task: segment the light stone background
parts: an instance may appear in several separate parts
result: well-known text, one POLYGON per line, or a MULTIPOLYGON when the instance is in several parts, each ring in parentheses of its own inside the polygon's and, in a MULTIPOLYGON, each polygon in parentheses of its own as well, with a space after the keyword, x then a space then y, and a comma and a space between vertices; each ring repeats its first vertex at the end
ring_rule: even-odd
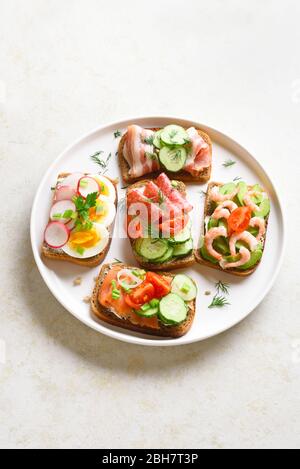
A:
POLYGON ((105 1, 87 0, 0 0, 0 141, 1 195, 0 240, 1 258, 0 281, 0 446, 24 448, 138 447, 159 448, 284 448, 300 446, 300 402, 299 221, 300 21, 300 2, 296 0, 200 0, 105 1), (29 237, 29 218, 33 198, 41 177, 54 158, 70 143, 99 124, 135 115, 153 115, 157 113, 191 117, 232 135, 264 163, 284 199, 288 223, 287 252, 282 270, 271 292, 249 318, 233 329, 208 341, 178 348, 150 349, 117 342, 88 329, 63 309, 51 295, 37 271, 31 252, 29 237))

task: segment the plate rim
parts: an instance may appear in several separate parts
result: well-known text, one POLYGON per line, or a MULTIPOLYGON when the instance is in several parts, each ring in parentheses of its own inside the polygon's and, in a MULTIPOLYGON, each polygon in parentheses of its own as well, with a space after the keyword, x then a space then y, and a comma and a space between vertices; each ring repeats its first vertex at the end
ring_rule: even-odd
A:
POLYGON ((135 345, 152 346, 160 347, 185 345, 203 341, 221 334, 231 329, 247 318, 260 304, 270 291, 274 284, 282 265, 285 251, 286 239, 286 234, 285 219, 280 196, 273 182, 273 180, 258 160, 244 147, 237 141, 227 134, 211 126, 184 117, 176 116, 168 116, 161 114, 153 116, 137 116, 110 122, 98 126, 82 135, 70 144, 55 158, 46 171, 39 184, 35 194, 32 206, 30 218, 30 241, 34 259, 40 274, 49 290, 59 303, 73 316, 88 327, 111 338, 135 345), (109 127, 123 127, 130 121, 152 120, 163 119, 171 121, 180 121, 199 126, 215 133, 237 146, 241 151, 246 152, 259 168, 269 181, 276 197, 279 211, 280 221, 282 228, 282 239, 280 255, 272 276, 258 299, 254 302, 243 316, 229 325, 224 326, 216 333, 210 333, 201 338, 181 338, 180 342, 176 339, 168 339, 160 340, 129 335, 125 332, 112 330, 96 322, 95 325, 89 323, 72 309, 55 291, 45 269, 46 269, 41 257, 40 252, 36 247, 34 241, 34 223, 36 208, 43 187, 45 182, 55 166, 71 149, 94 134, 103 130, 109 127))

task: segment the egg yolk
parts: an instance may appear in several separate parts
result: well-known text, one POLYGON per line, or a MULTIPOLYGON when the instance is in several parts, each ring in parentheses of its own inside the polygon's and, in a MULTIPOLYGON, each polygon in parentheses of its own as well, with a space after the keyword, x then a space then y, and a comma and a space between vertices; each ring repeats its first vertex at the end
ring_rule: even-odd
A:
POLYGON ((109 196, 110 194, 109 189, 106 185, 102 180, 96 179, 99 185, 100 189, 100 194, 102 195, 109 196))
POLYGON ((107 205, 104 201, 98 200, 97 203, 96 207, 92 207, 89 211, 89 215, 90 219, 94 222, 102 223, 108 215, 108 209, 107 205))
POLYGON ((95 246, 100 240, 99 234, 98 234, 96 230, 92 229, 94 230, 75 232, 71 234, 69 242, 72 248, 75 249, 79 247, 84 248, 90 248, 95 246))

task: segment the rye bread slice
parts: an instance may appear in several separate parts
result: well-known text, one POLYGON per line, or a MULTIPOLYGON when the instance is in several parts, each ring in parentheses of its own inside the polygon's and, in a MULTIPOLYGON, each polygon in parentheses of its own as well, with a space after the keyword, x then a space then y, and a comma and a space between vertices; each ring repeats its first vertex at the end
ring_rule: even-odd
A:
MULTIPOLYGON (((133 331, 156 336, 176 338, 180 337, 186 334, 191 327, 193 322, 196 310, 196 299, 188 303, 188 314, 185 321, 178 325, 168 326, 159 321, 159 329, 153 329, 155 328, 134 324, 128 319, 122 319, 117 316, 114 313, 113 309, 106 308, 101 305, 98 299, 98 296, 100 289, 105 277, 114 264, 104 264, 101 269, 98 277, 96 281, 91 300, 91 308, 94 315, 99 319, 114 326, 116 326, 133 331)), ((159 275, 166 275, 174 277, 176 275, 165 272, 160 272, 159 275)), ((123 268, 129 268, 125 264, 120 264, 123 268)))
MULTIPOLYGON (((160 264, 148 262, 137 254, 135 250, 133 249, 134 241, 133 239, 129 238, 132 248, 133 254, 138 264, 144 268, 149 270, 160 271, 162 270, 167 271, 189 267, 195 263, 195 257, 193 251, 187 256, 171 260, 160 264)), ((128 187, 126 193, 126 198, 129 191, 135 188, 138 188, 143 186, 151 180, 148 179, 144 179, 133 184, 128 187)), ((171 181, 177 183, 176 189, 180 192, 186 197, 186 188, 185 184, 181 181, 171 181)))
MULTIPOLYGON (((211 173, 211 163, 209 167, 203 169, 199 176, 195 177, 186 171, 183 170, 179 172, 175 173, 169 172, 162 169, 158 171, 147 174, 140 177, 134 177, 129 174, 130 167, 127 161, 124 156, 123 150, 127 136, 127 131, 122 137, 119 143, 118 152, 119 165, 124 182, 129 183, 133 183, 141 180, 147 177, 152 178, 156 178, 162 171, 166 173, 170 179, 176 177, 176 179, 186 182, 195 182, 204 183, 208 181, 210 177, 211 173)), ((210 150, 210 154, 212 155, 212 143, 210 137, 205 132, 198 128, 196 128, 199 134, 209 146, 210 150)), ((152 128, 151 130, 155 131, 159 130, 159 128, 152 128)))
MULTIPOLYGON (((214 264, 207 260, 202 257, 200 249, 194 251, 195 258, 198 263, 217 270, 241 277, 245 277, 251 275, 256 269, 260 263, 262 258, 258 261, 256 265, 246 270, 240 270, 235 268, 227 269, 222 269, 219 264, 214 264)), ((207 187, 205 202, 204 209, 204 220, 207 215, 211 215, 210 198, 210 192, 215 185, 219 187, 223 185, 223 183, 215 182, 210 182, 207 187)), ((265 246, 269 214, 266 220, 266 231, 264 236, 261 241, 262 243, 263 251, 265 246)), ((204 234, 204 222, 203 224, 201 236, 205 235, 204 234)), ((248 185, 248 188, 250 191, 253 186, 248 185)))
MULTIPOLYGON (((67 254, 61 249, 57 249, 51 248, 43 241, 41 250, 43 256, 49 259, 61 261, 66 261, 75 264, 88 267, 94 267, 102 263, 106 256, 108 252, 110 247, 114 229, 115 219, 112 224, 108 226, 108 230, 110 235, 108 244, 102 252, 95 256, 91 257, 87 259, 81 259, 72 257, 67 254)), ((117 180, 113 180, 105 176, 113 183, 116 190, 116 195, 115 206, 117 211, 118 200, 117 187, 117 180)), ((58 175, 58 180, 67 177, 70 173, 62 173, 58 175)))

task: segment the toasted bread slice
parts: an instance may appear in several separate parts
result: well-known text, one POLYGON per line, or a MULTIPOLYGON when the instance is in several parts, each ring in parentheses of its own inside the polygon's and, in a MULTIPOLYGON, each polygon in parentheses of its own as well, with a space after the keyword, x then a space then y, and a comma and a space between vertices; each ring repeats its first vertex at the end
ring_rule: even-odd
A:
MULTIPOLYGON (((208 181, 210 177, 211 173, 211 165, 203 170, 199 176, 195 177, 189 173, 183 170, 179 172, 175 173, 169 172, 164 170, 163 168, 159 171, 150 173, 137 178, 130 175, 129 173, 130 167, 128 163, 123 154, 123 150, 127 136, 127 131, 122 137, 119 144, 118 153, 119 164, 123 180, 127 183, 133 183, 140 180, 144 179, 146 177, 153 178, 157 177, 163 170, 167 174, 170 179, 176 177, 176 179, 186 182, 195 182, 204 183, 208 181)), ((197 130, 199 134, 209 146, 210 150, 210 154, 212 154, 212 143, 210 138, 205 132, 198 128, 197 130)), ((155 131, 159 130, 159 128, 152 128, 151 130, 155 131)))
MULTIPOLYGON (((44 241, 42 245, 42 255, 47 258, 53 260, 66 261, 75 264, 88 267, 94 267, 102 263, 106 256, 109 250, 113 234, 114 228, 115 220, 108 228, 110 236, 109 241, 107 245, 103 251, 97 255, 86 259, 75 258, 67 254, 61 249, 54 249, 49 247, 44 241)), ((116 189, 117 181, 111 179, 106 176, 114 185, 116 190, 116 196, 115 205, 117 210, 118 199, 117 188, 116 189)), ((71 173, 62 173, 58 175, 58 180, 66 177, 71 173)))
MULTIPOLYGON (((203 258, 201 255, 200 249, 196 249, 194 253, 196 261, 197 262, 208 267, 237 276, 244 277, 251 275, 256 269, 261 261, 261 258, 254 267, 245 270, 240 270, 235 268, 227 269, 222 269, 219 264, 214 264, 203 258)), ((204 209, 204 220, 206 216, 211 214, 210 205, 210 193, 211 189, 215 186, 219 186, 219 187, 223 185, 223 183, 214 182, 210 182, 207 188, 204 209)), ((268 216, 266 222, 266 232, 261 242, 264 249, 268 224, 268 216)), ((203 223, 202 236, 204 233, 204 225, 203 223)), ((248 185, 248 189, 251 189, 253 186, 248 185)))
MULTIPOLYGON (((193 252, 189 255, 184 257, 171 260, 161 264, 146 262, 143 258, 139 256, 133 248, 134 240, 129 238, 132 248, 134 256, 137 261, 139 265, 149 270, 160 271, 162 270, 167 271, 189 267, 195 263, 195 257, 193 252)), ((144 186, 151 179, 144 179, 133 184, 128 187, 127 192, 132 189, 144 186)), ((176 181, 177 184, 176 189, 186 196, 186 188, 185 184, 181 181, 176 181)))
MULTIPOLYGON (((176 338, 180 337, 187 333, 191 327, 193 322, 196 310, 196 299, 188 303, 188 314, 186 319, 183 323, 176 325, 168 326, 159 321, 159 329, 143 325, 139 325, 132 322, 128 319, 119 318, 112 309, 106 308, 101 305, 98 299, 100 289, 106 275, 113 266, 113 264, 107 264, 103 265, 96 281, 91 300, 91 305, 92 311, 97 318, 109 324, 133 331, 158 336, 176 338)), ((161 272, 160 274, 174 277, 175 275, 165 272, 161 272)), ((121 264, 120 265, 127 268, 128 266, 121 264)))

